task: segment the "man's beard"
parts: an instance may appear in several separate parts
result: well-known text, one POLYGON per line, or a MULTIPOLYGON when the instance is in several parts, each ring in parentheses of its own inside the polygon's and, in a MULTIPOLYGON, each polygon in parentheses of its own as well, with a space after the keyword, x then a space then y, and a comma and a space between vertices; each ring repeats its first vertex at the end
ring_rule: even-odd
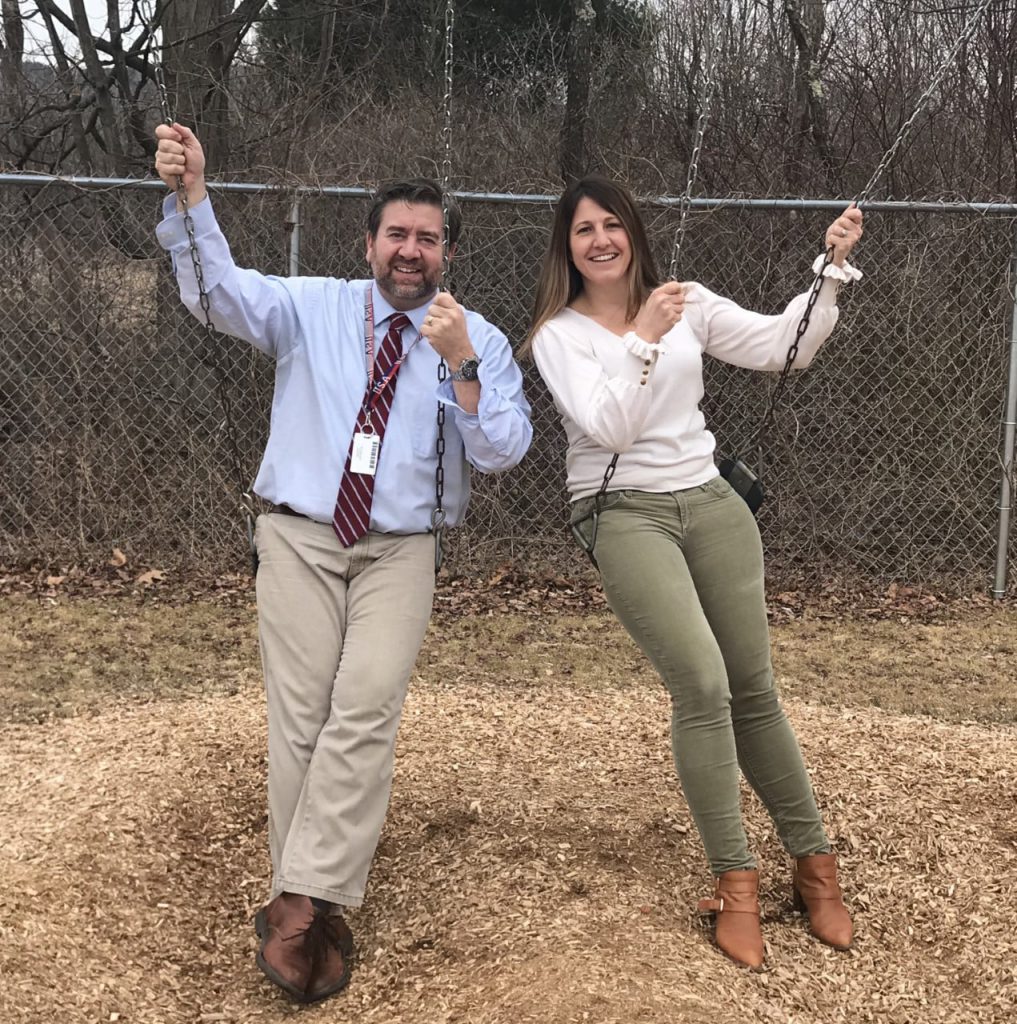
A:
POLYGON ((417 300, 422 300, 435 293, 438 283, 438 275, 429 276, 426 268, 420 267, 421 276, 415 283, 398 279, 392 268, 393 264, 389 264, 386 268, 373 268, 375 279, 381 291, 399 298, 404 301, 417 300))

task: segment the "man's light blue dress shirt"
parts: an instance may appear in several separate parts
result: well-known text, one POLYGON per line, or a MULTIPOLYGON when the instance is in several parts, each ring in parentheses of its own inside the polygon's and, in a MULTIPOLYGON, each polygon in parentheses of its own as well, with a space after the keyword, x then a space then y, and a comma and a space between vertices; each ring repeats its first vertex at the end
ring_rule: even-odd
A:
MULTIPOLYGON (((388 328, 387 319, 395 312, 371 281, 304 277, 281 278, 237 267, 207 198, 191 209, 213 321, 218 330, 247 341, 277 361, 269 438, 254 487, 259 496, 326 523, 331 521, 354 426, 366 391, 365 296, 373 289, 376 352, 388 328)), ((434 507, 438 401, 445 403, 444 507, 450 527, 461 521, 469 498, 469 463, 482 472, 506 470, 520 463, 533 437, 528 406, 522 391, 522 377, 505 335, 475 312, 466 311, 467 329, 480 362, 481 396, 477 415, 458 407, 450 380, 438 387, 438 355, 419 333, 430 301, 407 312, 412 326, 403 331, 403 350, 408 353, 401 368, 376 475, 370 530, 398 534, 427 532, 434 507)), ((169 196, 156 234, 161 245, 173 255, 182 301, 203 322, 182 213, 176 213, 175 196, 169 196)))

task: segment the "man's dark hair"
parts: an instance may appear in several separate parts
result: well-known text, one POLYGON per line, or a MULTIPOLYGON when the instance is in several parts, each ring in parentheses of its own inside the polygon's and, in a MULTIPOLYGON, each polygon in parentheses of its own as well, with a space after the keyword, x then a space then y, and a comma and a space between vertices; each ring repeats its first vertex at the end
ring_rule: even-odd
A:
MULTIPOLYGON (((392 201, 429 204, 443 210, 443 192, 438 182, 432 179, 409 179, 389 183, 382 186, 376 191, 367 219, 367 229, 372 239, 377 237, 384 207, 392 201)), ((450 246, 457 242, 461 228, 461 215, 458 205, 450 194, 447 196, 448 212, 448 241, 450 246)))

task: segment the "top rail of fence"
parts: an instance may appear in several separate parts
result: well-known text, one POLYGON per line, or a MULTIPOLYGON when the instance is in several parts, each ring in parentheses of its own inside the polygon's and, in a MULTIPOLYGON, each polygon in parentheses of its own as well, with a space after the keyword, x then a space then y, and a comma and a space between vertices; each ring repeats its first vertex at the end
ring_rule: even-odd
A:
MULTIPOLYGON (((0 173, 0 185, 41 188, 52 185, 61 185, 91 190, 114 189, 132 189, 165 191, 166 187, 160 179, 68 176, 27 173, 0 173)), ((1017 203, 1001 202, 884 200, 865 202, 866 211, 891 212, 926 212, 1011 217, 1017 216, 1017 203)), ((206 185, 213 192, 262 194, 275 193, 296 196, 369 199, 374 193, 371 188, 359 186, 321 186, 248 182, 220 182, 209 180, 206 185)), ((702 210, 731 209, 793 210, 841 210, 850 199, 700 197, 691 199, 692 208, 702 210)), ((452 192, 457 201, 464 202, 554 206, 558 195, 465 191, 452 192)), ((678 206, 682 197, 656 196, 641 198, 652 205, 664 207, 678 206)))

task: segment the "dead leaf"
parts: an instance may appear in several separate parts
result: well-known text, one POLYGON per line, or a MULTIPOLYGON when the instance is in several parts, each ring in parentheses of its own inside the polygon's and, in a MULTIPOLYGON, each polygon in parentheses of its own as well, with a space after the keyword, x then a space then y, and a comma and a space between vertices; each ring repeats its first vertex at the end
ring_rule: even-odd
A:
POLYGON ((138 576, 135 582, 142 584, 150 584, 165 579, 165 571, 157 569, 153 569, 145 572, 138 576))
POLYGON ((126 555, 118 548, 114 548, 110 559, 108 563, 111 567, 117 568, 125 565, 128 560, 126 555))
POLYGON ((60 575, 58 576, 48 576, 46 579, 46 586, 56 586, 62 584, 66 579, 66 575, 60 575))

